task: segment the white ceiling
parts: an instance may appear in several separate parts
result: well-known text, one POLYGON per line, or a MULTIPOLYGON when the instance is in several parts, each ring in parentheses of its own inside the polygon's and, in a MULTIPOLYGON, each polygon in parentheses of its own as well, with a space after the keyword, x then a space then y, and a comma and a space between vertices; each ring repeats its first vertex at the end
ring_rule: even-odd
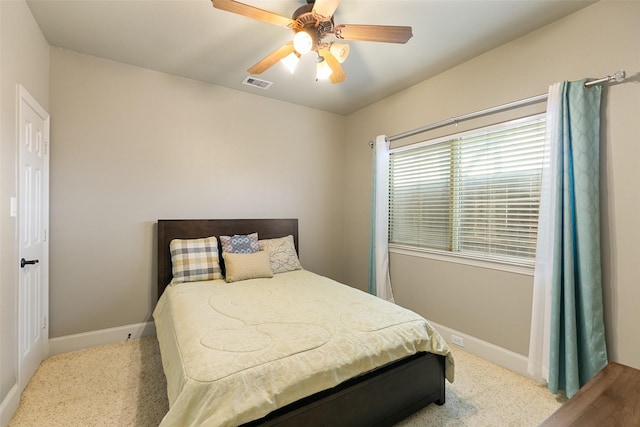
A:
MULTIPOLYGON (((348 80, 339 84, 315 80, 315 60, 313 53, 304 56, 293 76, 279 63, 257 77, 274 83, 268 90, 242 85, 249 67, 292 38, 291 30, 213 8, 210 0, 26 0, 49 45, 116 61, 185 77, 323 110, 345 115, 444 71, 465 61, 563 17, 594 2, 587 0, 342 0, 334 16, 335 24, 410 25, 413 29, 413 38, 406 44, 396 44, 350 41, 351 53, 343 66, 348 80)), ((242 2, 285 16, 290 16, 306 0, 245 0, 242 2)))

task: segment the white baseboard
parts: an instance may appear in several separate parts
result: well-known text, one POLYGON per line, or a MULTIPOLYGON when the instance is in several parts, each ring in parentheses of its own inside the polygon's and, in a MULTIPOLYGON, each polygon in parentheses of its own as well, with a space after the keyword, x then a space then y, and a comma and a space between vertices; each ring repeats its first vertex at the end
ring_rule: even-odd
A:
POLYGON ((154 322, 150 321, 141 323, 106 329, 54 338, 49 340, 49 356, 102 345, 111 344, 145 336, 153 336, 156 334, 154 322))
POLYGON ((468 352, 512 371, 516 373, 540 382, 540 380, 533 377, 527 373, 528 363, 528 357, 519 354, 466 334, 436 323, 429 320, 429 322, 442 336, 446 340, 450 347, 458 347, 468 352), (463 338, 464 342, 464 346, 458 346, 452 343, 451 335, 454 335, 463 338))
POLYGON ((4 427, 8 425, 10 421, 18 407, 20 402, 20 392, 19 385, 16 383, 9 391, 7 395, 0 404, 0 426, 4 427))

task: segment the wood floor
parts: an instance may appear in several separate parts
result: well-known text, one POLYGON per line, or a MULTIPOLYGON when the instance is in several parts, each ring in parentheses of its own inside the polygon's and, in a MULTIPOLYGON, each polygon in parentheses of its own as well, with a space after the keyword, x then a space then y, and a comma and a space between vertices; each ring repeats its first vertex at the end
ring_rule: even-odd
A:
POLYGON ((561 427, 576 426, 585 427, 596 426, 601 427, 608 426, 623 427, 640 426, 640 370, 636 369, 615 362, 611 362, 558 410, 542 423, 541 427, 561 427))

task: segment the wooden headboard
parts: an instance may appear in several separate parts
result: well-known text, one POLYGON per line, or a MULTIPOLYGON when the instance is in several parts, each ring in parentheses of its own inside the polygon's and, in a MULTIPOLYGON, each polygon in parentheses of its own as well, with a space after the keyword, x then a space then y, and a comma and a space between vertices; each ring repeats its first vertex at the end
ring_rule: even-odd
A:
MULTIPOLYGON (((157 235, 157 263, 158 273, 157 277, 158 299, 172 279, 172 272, 171 257, 168 244, 174 239, 191 239, 226 235, 258 233, 259 239, 266 239, 282 237, 289 235, 293 236, 296 249, 299 255, 298 236, 298 219, 215 219, 193 220, 177 219, 179 220, 158 220, 157 235)), ((222 253, 218 238, 219 253, 222 253)), ((222 258, 220 262, 223 268, 222 258)))

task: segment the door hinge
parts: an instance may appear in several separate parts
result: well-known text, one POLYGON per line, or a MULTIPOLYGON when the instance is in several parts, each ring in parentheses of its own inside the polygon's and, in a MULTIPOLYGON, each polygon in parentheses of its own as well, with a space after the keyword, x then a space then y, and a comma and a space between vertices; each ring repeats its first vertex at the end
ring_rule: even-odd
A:
POLYGON ((50 142, 46 141, 44 143, 44 153, 45 155, 48 154, 49 143, 50 142))
POLYGON ((47 327, 47 316, 44 316, 43 329, 46 329, 47 327))
POLYGON ((47 229, 44 229, 43 232, 43 241, 46 242, 47 240, 47 229))

